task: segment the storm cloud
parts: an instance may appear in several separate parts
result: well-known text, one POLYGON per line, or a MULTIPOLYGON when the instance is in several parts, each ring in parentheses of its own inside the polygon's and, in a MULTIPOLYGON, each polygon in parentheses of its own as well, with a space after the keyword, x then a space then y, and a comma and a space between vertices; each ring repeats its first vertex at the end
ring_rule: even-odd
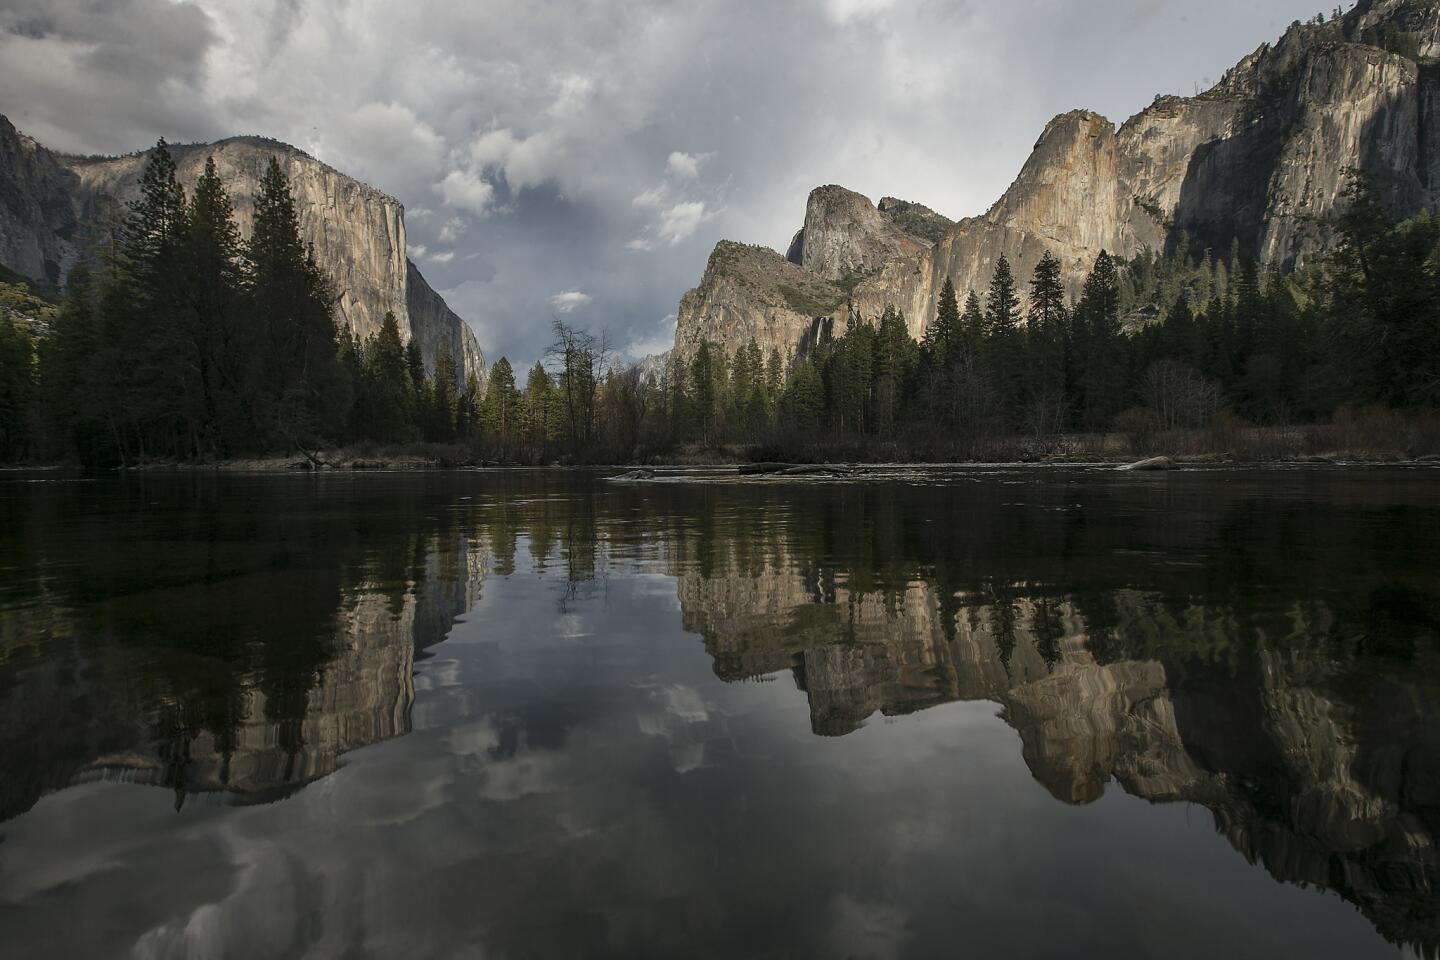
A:
POLYGON ((633 358, 668 343, 680 294, 698 279, 713 244, 722 237, 785 249, 812 187, 833 181, 868 194, 917 199, 954 218, 980 213, 1005 189, 1048 118, 1075 107, 1095 109, 1119 121, 1162 93, 1191 94, 1314 6, 1297 0, 1218 0, 1204 8, 1146 0, 982 2, 965 0, 483 0, 477 3, 375 0, 3 0, 0 4, 0 108, 18 127, 56 149, 81 153, 126 153, 165 138, 184 142, 255 133, 283 139, 404 201, 413 255, 434 286, 471 322, 488 356, 526 365, 543 355, 553 317, 601 329, 633 358))

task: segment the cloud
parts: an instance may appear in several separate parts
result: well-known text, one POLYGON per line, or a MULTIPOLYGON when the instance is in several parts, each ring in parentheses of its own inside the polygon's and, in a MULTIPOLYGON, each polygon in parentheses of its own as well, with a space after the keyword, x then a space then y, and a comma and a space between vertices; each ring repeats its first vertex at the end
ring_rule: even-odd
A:
POLYGON ((692 180, 698 177, 700 164, 705 160, 707 156, 698 156, 680 152, 672 152, 669 156, 667 162, 667 174, 677 179, 692 180))
POLYGON ((592 302, 592 297, 580 291, 566 291, 554 295, 549 298, 549 302, 556 312, 563 314, 568 314, 592 302))
POLYGON ((635 196, 632 201, 634 206, 644 208, 656 208, 662 205, 668 192, 668 187, 663 184, 645 191, 635 196))
POLYGON ((437 239, 439 243, 454 244, 465 232, 465 224, 463 220, 457 217, 453 217, 446 220, 437 234, 437 239))
POLYGON ((846 24, 854 20, 871 18, 890 10, 895 4, 895 0, 826 0, 825 6, 827 14, 831 20, 839 24, 846 24))
POLYGON ((452 208, 468 211, 482 217, 489 214, 495 198, 494 187, 471 171, 456 170, 450 172, 440 183, 438 187, 446 205, 452 208))
POLYGON ((955 217, 981 213, 1004 190, 1053 114, 1089 107, 1119 120, 1162 91, 1188 92, 1311 11, 1303 0, 1215 0, 1202 18, 1182 5, 1133 0, 1084 5, 1032 0, 1003 4, 961 0, 818 0, 747 4, 710 0, 577 4, 563 0, 493 0, 465 5, 443 0, 0 0, 0 113, 48 146, 75 153, 129 152, 166 139, 191 142, 253 132, 285 140, 398 198, 410 210, 406 234, 435 288, 456 293, 451 307, 471 321, 487 352, 525 365, 544 353, 554 278, 593 297, 584 319, 642 342, 666 335, 663 320, 702 273, 712 243, 723 238, 784 248, 803 218, 806 194, 819 183, 839 183, 870 196, 902 195, 955 217), (1124 38, 1125 69, 1093 66, 1110 63, 1116 36, 1124 38), (1012 69, 1016 62, 1044 62, 1044 71, 1012 69))
POLYGON ((702 223, 713 216, 713 213, 707 213, 706 204, 701 201, 689 201, 676 204, 667 210, 662 217, 658 231, 660 239, 673 247, 692 236, 702 223))

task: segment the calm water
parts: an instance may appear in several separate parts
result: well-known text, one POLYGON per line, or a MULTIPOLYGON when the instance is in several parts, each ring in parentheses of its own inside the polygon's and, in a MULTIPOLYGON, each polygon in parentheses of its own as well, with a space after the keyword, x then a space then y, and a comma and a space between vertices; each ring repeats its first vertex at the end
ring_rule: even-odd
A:
POLYGON ((969 472, 927 482, 613 485, 576 473, 66 479, 0 475, 0 927, 5 957, 933 957, 937 956, 1372 957, 1435 955, 1440 924, 1440 470, 1326 470, 1139 475, 1092 472, 969 472))

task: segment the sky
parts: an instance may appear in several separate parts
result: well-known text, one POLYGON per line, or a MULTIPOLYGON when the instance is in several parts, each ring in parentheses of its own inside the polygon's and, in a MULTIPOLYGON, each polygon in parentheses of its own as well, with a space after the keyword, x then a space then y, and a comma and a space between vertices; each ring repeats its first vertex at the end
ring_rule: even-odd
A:
POLYGON ((186 143, 254 133, 287 141, 404 202, 411 258, 475 332, 487 356, 526 365, 543 356, 554 317, 600 333, 631 360, 670 347, 680 295, 699 280, 713 244, 727 238, 786 250, 813 187, 836 182, 876 199, 888 195, 921 202, 954 219, 980 213, 1005 190, 1052 115, 1086 107, 1121 122, 1160 94, 1192 95, 1294 20, 1321 12, 1312 0, 1005 0, 16 0, 0 0, 0 113, 48 147, 83 154, 131 152, 164 138, 186 143))

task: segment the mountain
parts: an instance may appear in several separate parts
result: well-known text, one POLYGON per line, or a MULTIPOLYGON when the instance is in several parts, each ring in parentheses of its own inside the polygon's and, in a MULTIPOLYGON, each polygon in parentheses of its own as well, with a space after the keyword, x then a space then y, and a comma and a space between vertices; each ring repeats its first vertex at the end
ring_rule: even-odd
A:
MULTIPOLYGON (((1236 243, 1242 254, 1288 270, 1329 249, 1334 239, 1327 225, 1352 167, 1369 174, 1392 213, 1403 217, 1434 209, 1440 201, 1440 68, 1440 0, 1361 0, 1348 14, 1324 23, 1293 24, 1278 43, 1262 45, 1209 90, 1193 98, 1161 97, 1119 127, 1088 110, 1062 114, 1047 125, 1014 183, 986 213, 953 224, 924 207, 887 198, 876 207, 860 195, 832 185, 811 193, 804 223, 785 259, 797 272, 768 265, 738 287, 715 261, 731 259, 732 243, 718 246, 700 285, 683 297, 677 324, 676 349, 683 357, 706 337, 732 351, 753 335, 782 351, 799 349, 819 324, 878 316, 888 304, 903 310, 913 336, 921 336, 948 276, 961 296, 985 290, 1000 254, 1008 257, 1023 283, 1046 250, 1062 261, 1066 283, 1074 294, 1102 249, 1126 259, 1145 251, 1211 250, 1224 258, 1236 243), (782 293, 808 284, 824 293, 803 303, 782 293)), ((759 265, 767 254, 756 250, 747 259, 759 265)))
MULTIPOLYGON (((170 145, 180 181, 191 190, 211 156, 233 200, 241 233, 249 235, 255 195, 268 160, 275 157, 288 177, 304 236, 338 292, 337 322, 363 339, 378 330, 386 311, 395 312, 403 337, 417 339, 430 369, 443 346, 456 358, 462 379, 473 372, 484 382, 484 357, 470 328, 427 283, 416 266, 407 259, 404 208, 397 200, 343 174, 285 143, 256 137, 236 137, 212 144, 170 145)), ((136 194, 149 152, 116 157, 73 157, 52 152, 20 132, 0 115, 0 264, 45 287, 59 288, 74 263, 95 255, 136 194)))

